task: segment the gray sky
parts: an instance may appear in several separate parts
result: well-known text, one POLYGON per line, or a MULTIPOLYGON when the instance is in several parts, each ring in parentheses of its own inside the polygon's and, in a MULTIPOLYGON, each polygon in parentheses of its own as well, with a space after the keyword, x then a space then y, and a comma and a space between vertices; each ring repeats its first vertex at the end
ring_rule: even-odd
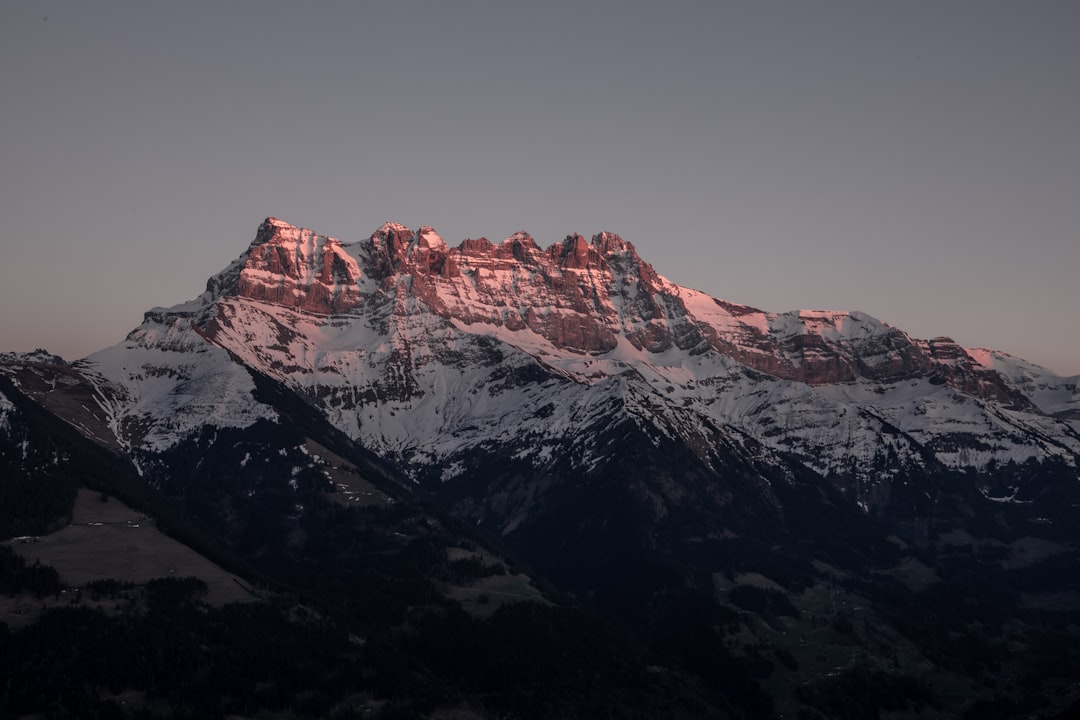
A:
POLYGON ((435 227, 451 245, 478 235, 497 241, 525 228, 545 247, 572 232, 617 231, 670 280, 773 312, 799 308, 862 310, 919 338, 950 335, 963 345, 999 348, 1067 374, 1080 373, 1080 15, 1077 1, 745 1, 733 2, 461 2, 225 3, 4 2, 0 12, 0 351, 45 348, 73 359, 120 341, 149 308, 197 296, 207 279, 243 251, 267 214, 352 242, 366 237, 385 220, 435 227))

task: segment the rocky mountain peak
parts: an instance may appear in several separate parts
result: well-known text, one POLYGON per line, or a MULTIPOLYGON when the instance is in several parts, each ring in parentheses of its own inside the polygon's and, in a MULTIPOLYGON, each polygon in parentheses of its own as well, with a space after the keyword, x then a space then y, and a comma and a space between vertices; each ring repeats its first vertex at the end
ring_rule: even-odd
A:
POLYGON ((586 269, 600 264, 601 258, 595 250, 581 235, 575 234, 566 237, 559 248, 558 261, 560 267, 566 269, 586 269))
MULTIPOLYGON (((992 368, 984 367, 948 337, 919 341, 863 313, 810 310, 774 314, 718 300, 666 281, 638 255, 633 245, 611 231, 600 232, 587 239, 576 232, 542 250, 526 231, 517 232, 496 245, 485 238, 467 239, 451 248, 430 225, 414 231, 396 222, 386 222, 363 243, 352 247, 271 216, 262 223, 250 248, 234 265, 210 281, 210 302, 232 295, 323 315, 352 313, 363 303, 379 303, 411 298, 441 318, 468 325, 481 324, 513 335, 526 330, 548 341, 556 351, 598 356, 617 348, 621 338, 634 348, 655 354, 675 347, 688 352, 710 350, 770 376, 817 386, 852 382, 861 377, 878 381, 931 376, 963 392, 1020 407, 1029 405, 992 368)), ((207 315, 198 321, 210 330, 228 320, 219 312, 211 324, 207 315)))
POLYGON ((260 226, 246 253, 223 272, 209 281, 207 287, 212 296, 232 295, 322 314, 331 314, 352 309, 359 301, 359 283, 362 276, 356 260, 348 254, 337 239, 318 234, 311 230, 294 226, 275 217, 268 217, 260 226))
POLYGON ((534 239, 528 231, 521 230, 514 233, 504 241, 504 244, 511 244, 520 243, 534 247, 537 247, 534 239))
POLYGON ((632 245, 622 239, 619 235, 608 231, 604 231, 593 236, 591 242, 592 246, 603 256, 614 254, 632 253, 637 255, 632 245))
POLYGON ((372 252, 373 262, 372 270, 374 275, 380 279, 393 273, 400 265, 406 257, 413 241, 415 234, 405 226, 392 222, 386 222, 370 236, 369 243, 372 252))
POLYGON ((448 247, 442 237, 430 226, 422 226, 417 234, 417 246, 427 250, 444 250, 448 247))
POLYGON ((260 244, 268 241, 274 236, 282 233, 291 234, 298 232, 300 228, 274 216, 268 216, 261 224, 257 232, 252 244, 260 244))
POLYGON ((507 238, 502 244, 503 248, 509 249, 510 254, 517 262, 529 265, 534 265, 538 262, 537 258, 541 251, 539 247, 531 236, 526 232, 520 231, 507 238))

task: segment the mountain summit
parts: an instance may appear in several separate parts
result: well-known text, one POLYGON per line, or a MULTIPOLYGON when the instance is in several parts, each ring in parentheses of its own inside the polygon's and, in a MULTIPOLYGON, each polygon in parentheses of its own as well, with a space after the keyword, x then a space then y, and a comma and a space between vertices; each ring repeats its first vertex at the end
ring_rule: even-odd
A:
MULTIPOLYGON (((101 439, 136 453, 173 446, 206 419, 237 426, 274 414, 253 401, 247 367, 286 384, 350 437, 405 467, 412 477, 446 480, 467 472, 477 453, 499 451, 527 465, 529 475, 560 461, 583 467, 600 463, 604 450, 592 447, 597 423, 631 422, 649 437, 669 436, 698 449, 705 429, 740 445, 751 440, 771 462, 797 463, 832 482, 868 511, 891 503, 893 480, 930 465, 976 472, 1013 463, 1055 461, 1075 469, 1080 448, 1080 393, 1077 378, 1065 378, 1001 352, 962 348, 947 337, 920 340, 860 312, 802 310, 774 314, 712 297, 660 277, 631 244, 614 234, 572 235, 543 249, 524 231, 499 243, 469 238, 452 248, 429 226, 415 231, 388 221, 364 241, 348 244, 272 217, 263 221, 247 251, 207 283, 207 291, 189 303, 151 310, 127 339, 72 366, 98 388, 93 414, 108 431, 101 439)), ((494 523, 505 533, 516 521, 503 516, 494 523)), ((469 515, 494 520, 478 503, 469 515)))
MULTIPOLYGON (((796 462, 836 485, 869 511, 890 502, 892 481, 926 465, 978 472, 992 466, 1053 460, 1075 469, 1080 451, 1080 393, 1077 382, 1000 352, 962 348, 948 338, 918 339, 860 312, 804 310, 776 314, 711 297, 660 277, 627 240, 606 231, 587 239, 575 234, 543 249, 524 231, 499 243, 469 238, 452 248, 429 226, 415 231, 388 221, 363 242, 347 244, 271 217, 264 221, 244 254, 208 281, 206 292, 187 304, 151 310, 125 341, 71 366, 97 388, 90 426, 109 428, 101 440, 136 453, 170 447, 208 419, 239 426, 274 414, 252 399, 248 368, 283 382, 354 440, 400 464, 415 478, 449 479, 466 472, 480 450, 503 452, 537 472, 553 463, 595 465, 604 451, 591 448, 596 423, 632 422, 650 437, 667 436, 698 448, 706 428, 739 444, 751 440, 770 461, 796 462)), ((515 521, 503 516, 496 524, 505 533, 515 521)))

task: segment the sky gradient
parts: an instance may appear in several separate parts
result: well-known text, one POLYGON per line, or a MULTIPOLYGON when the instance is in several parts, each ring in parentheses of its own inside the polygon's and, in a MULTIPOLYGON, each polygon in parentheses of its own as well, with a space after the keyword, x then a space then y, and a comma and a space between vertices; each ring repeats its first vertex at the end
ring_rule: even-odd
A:
POLYGON ((348 242, 364 239, 386 220, 434 227, 452 246, 469 236, 500 240, 523 228, 545 247, 572 233, 618 232, 668 279, 728 300, 778 312, 797 308, 862 310, 918 338, 949 335, 964 346, 1002 349, 1071 376, 1080 368, 1080 2, 1062 1, 744 2, 628 2, 164 3, 6 2, 0 9, 0 350, 48 349, 72 360, 120 341, 149 308, 189 300, 250 242, 268 214, 348 242))

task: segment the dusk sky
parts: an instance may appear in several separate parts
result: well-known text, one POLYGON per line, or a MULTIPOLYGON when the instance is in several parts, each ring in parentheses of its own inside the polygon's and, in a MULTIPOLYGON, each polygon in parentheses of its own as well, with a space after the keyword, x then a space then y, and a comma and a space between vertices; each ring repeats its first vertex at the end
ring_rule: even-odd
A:
POLYGON ((797 308, 861 310, 920 339, 948 334, 964 346, 1003 349, 1069 376, 1080 371, 1080 1, 744 1, 734 2, 499 2, 289 3, 3 2, 0 10, 0 351, 43 347, 72 360, 121 341, 151 306, 174 304, 198 296, 207 279, 243 252, 268 214, 351 243, 367 237, 386 220, 434 227, 452 245, 481 235, 496 242, 523 228, 545 247, 572 233, 618 232, 668 279, 731 301, 779 312, 797 308))

